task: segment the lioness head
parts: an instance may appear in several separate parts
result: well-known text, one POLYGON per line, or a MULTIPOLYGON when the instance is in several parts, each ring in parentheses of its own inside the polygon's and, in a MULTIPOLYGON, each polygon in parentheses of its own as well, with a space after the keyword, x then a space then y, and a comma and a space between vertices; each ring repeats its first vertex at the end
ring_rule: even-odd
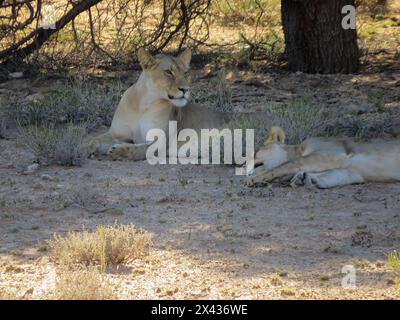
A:
POLYGON ((282 128, 278 127, 270 127, 269 133, 267 141, 263 147, 256 153, 255 158, 255 166, 262 165, 268 170, 276 167, 288 160, 288 146, 290 149, 290 146, 285 145, 285 134, 282 128))
POLYGON ((157 93, 161 98, 169 100, 175 107, 183 107, 187 105, 190 94, 189 81, 187 75, 191 58, 191 52, 188 48, 176 57, 161 54, 154 56, 144 49, 142 47, 138 52, 138 60, 148 80, 148 85, 151 86, 153 93, 157 93))

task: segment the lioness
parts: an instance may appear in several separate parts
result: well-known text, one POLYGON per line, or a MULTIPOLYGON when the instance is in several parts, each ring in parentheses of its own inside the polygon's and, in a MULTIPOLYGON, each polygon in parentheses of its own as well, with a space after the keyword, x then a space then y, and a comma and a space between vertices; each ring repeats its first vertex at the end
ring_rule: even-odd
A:
POLYGON ((400 181, 400 141, 374 141, 363 143, 358 143, 350 139, 324 138, 310 138, 298 145, 285 145, 285 132, 279 127, 271 127, 266 145, 257 152, 255 158, 255 165, 262 165, 254 170, 253 175, 248 178, 247 185, 252 186, 262 184, 285 177, 291 178, 292 185, 299 182, 306 185, 315 185, 320 188, 330 188, 349 184, 369 182, 393 182, 400 181))
POLYGON ((162 54, 155 56, 141 48, 138 52, 138 59, 143 71, 137 82, 128 89, 123 95, 114 115, 111 126, 107 132, 93 139, 88 146, 90 154, 107 154, 114 160, 128 159, 133 160, 145 160, 148 145, 146 141, 146 134, 151 129, 161 129, 167 132, 169 120, 176 120, 178 124, 178 130, 185 128, 192 128, 200 135, 200 129, 221 128, 229 118, 227 114, 211 110, 201 105, 189 103, 190 89, 187 75, 191 58, 191 52, 188 48, 176 57, 162 54))

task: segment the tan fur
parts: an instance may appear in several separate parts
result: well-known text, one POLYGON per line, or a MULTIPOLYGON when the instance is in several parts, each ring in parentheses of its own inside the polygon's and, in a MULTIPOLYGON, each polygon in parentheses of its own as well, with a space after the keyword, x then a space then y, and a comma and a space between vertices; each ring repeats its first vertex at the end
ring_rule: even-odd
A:
POLYGON ((186 74, 189 69, 191 54, 190 50, 186 50, 178 56, 160 55, 154 56, 145 50, 141 48, 138 52, 138 59, 143 70, 137 82, 124 93, 114 115, 111 126, 108 132, 95 138, 90 142, 88 147, 91 154, 107 154, 114 160, 126 159, 135 160, 144 160, 146 156, 146 135, 149 130, 154 128, 163 129, 168 135, 168 121, 177 119, 179 129, 186 128, 194 129, 199 133, 200 129, 219 128, 225 123, 226 115, 209 109, 203 106, 189 103, 190 85, 186 74))
MULTIPOLYGON (((309 138, 299 145, 287 145, 280 143, 278 139, 274 139, 275 143, 267 144, 256 153, 255 163, 262 164, 249 179, 247 185, 252 186, 267 183, 280 178, 289 176, 293 178, 292 182, 296 183, 300 179, 302 183, 316 185, 321 188, 327 188, 354 183, 373 182, 391 182, 400 181, 400 141, 374 141, 363 143, 358 143, 350 139, 322 138, 309 138)), ((275 127, 274 134, 281 131, 275 127)))
POLYGON ((268 137, 267 144, 278 143, 278 142, 284 144, 286 136, 284 131, 281 127, 275 126, 270 128, 268 137))

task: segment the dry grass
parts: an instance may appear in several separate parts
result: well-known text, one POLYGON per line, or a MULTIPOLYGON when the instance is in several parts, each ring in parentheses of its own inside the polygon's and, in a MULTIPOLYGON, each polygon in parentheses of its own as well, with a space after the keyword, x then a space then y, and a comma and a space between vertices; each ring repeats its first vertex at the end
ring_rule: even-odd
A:
POLYGON ((5 288, 1 287, 0 290, 0 300, 14 300, 21 299, 21 298, 17 296, 18 295, 13 292, 12 292, 5 288))
POLYGON ((66 300, 111 300, 116 299, 111 286, 104 278, 97 268, 93 268, 86 269, 79 269, 71 271, 69 270, 59 270, 57 274, 56 285, 56 291, 54 297, 55 299, 66 300))
POLYGON ((211 108, 218 111, 227 112, 233 112, 232 97, 232 91, 226 79, 226 71, 224 67, 221 68, 216 71, 216 77, 211 80, 209 85, 205 87, 200 89, 194 90, 192 96, 193 100, 197 103, 206 105, 211 108))
POLYGON ((398 286, 400 290, 400 252, 394 251, 388 255, 388 260, 389 264, 391 267, 395 276, 395 282, 398 286))
POLYGON ((42 99, 32 101, 22 100, 17 96, 13 96, 9 97, 0 103, 1 108, 9 120, 15 120, 18 124, 22 126, 51 124, 56 125, 64 125, 69 123, 78 124, 85 124, 89 132, 101 125, 110 125, 114 113, 122 94, 127 87, 119 80, 112 81, 105 84, 94 83, 92 78, 70 77, 64 81, 62 87, 56 87, 54 91, 45 95, 42 99))
POLYGON ((26 127, 20 127, 20 131, 18 139, 19 143, 32 151, 35 155, 40 163, 48 165, 53 164, 58 164, 68 166, 81 166, 87 157, 86 149, 83 146, 83 141, 86 134, 86 128, 81 125, 68 124, 68 125, 60 127, 56 127, 52 125, 34 125, 26 127))
POLYGON ((116 225, 98 226, 97 230, 93 232, 84 230, 80 232, 70 232, 65 238, 55 234, 54 239, 48 242, 52 250, 53 256, 57 263, 68 266, 82 264, 87 266, 92 265, 100 265, 103 272, 108 265, 126 263, 130 261, 146 255, 151 241, 151 235, 143 230, 139 229, 132 225, 116 225))
POLYGON ((307 138, 325 135, 325 129, 327 124, 327 120, 329 116, 327 109, 324 105, 313 105, 310 99, 306 98, 302 98, 300 99, 293 100, 288 103, 278 107, 272 108, 268 111, 269 117, 274 126, 275 125, 281 126, 285 131, 288 143, 293 144, 299 144, 307 138))
POLYGON ((250 113, 244 114, 238 113, 234 119, 227 124, 230 129, 255 129, 255 141, 254 143, 256 151, 266 140, 268 131, 271 126, 281 126, 285 131, 288 144, 298 144, 305 140, 306 138, 325 135, 327 134, 326 130, 329 117, 327 110, 323 105, 313 105, 307 98, 304 98, 291 101, 281 106, 275 106, 271 105, 267 111, 263 113, 254 114, 250 113))

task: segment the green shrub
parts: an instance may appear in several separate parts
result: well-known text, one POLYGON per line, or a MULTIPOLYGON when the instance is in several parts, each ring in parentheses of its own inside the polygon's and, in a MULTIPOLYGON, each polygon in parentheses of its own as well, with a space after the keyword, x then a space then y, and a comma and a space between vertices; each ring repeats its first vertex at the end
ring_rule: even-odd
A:
POLYGON ((43 125, 33 125, 26 127, 20 127, 20 132, 18 138, 19 143, 25 146, 33 152, 40 163, 47 165, 54 164, 58 164, 66 166, 81 166, 87 157, 87 152, 83 145, 83 141, 86 134, 86 128, 82 125, 79 126, 71 124, 56 127, 51 125, 41 124, 43 125))
POLYGON ((254 113, 236 114, 233 120, 229 122, 228 127, 232 129, 255 129, 255 148, 256 150, 263 145, 267 138, 269 128, 273 126, 279 126, 283 128, 286 134, 287 143, 292 144, 296 144, 300 143, 307 138, 312 137, 326 135, 325 130, 327 123, 328 115, 324 106, 315 106, 307 99, 296 99, 279 106, 274 106, 270 105, 266 112, 254 113))
POLYGON ((243 129, 243 145, 245 145, 245 129, 254 129, 254 147, 257 151, 264 143, 267 137, 268 131, 271 126, 270 120, 265 113, 259 114, 261 113, 256 113, 250 112, 252 113, 236 113, 231 121, 226 126, 232 130, 237 129, 243 129))
POLYGON ((233 112, 232 97, 232 92, 226 80, 226 72, 225 68, 222 68, 217 71, 217 76, 212 80, 210 85, 205 88, 196 90, 193 93, 193 100, 197 103, 203 104, 213 109, 218 111, 229 112, 233 112))
POLYGON ((325 135, 325 130, 329 116, 326 107, 323 105, 316 105, 312 104, 310 99, 306 98, 299 98, 301 99, 296 99, 282 105, 271 108, 268 112, 268 116, 273 126, 279 126, 283 128, 286 134, 287 143, 292 144, 299 144, 307 138, 325 135))
POLYGON ((381 113, 371 113, 359 116, 355 116, 348 114, 343 115, 335 119, 325 129, 327 136, 338 136, 353 137, 357 141, 367 141, 371 139, 382 137, 385 133, 391 133, 393 128, 393 116, 391 111, 381 113))
POLYGON ((53 125, 71 123, 77 124, 84 123, 89 131, 100 125, 110 125, 115 110, 118 104, 125 87, 118 81, 105 85, 94 85, 87 81, 72 78, 62 87, 46 95, 45 99, 41 99, 37 101, 20 101, 20 99, 12 98, 7 102, 6 112, 9 119, 15 119, 21 126, 49 124, 53 125))

